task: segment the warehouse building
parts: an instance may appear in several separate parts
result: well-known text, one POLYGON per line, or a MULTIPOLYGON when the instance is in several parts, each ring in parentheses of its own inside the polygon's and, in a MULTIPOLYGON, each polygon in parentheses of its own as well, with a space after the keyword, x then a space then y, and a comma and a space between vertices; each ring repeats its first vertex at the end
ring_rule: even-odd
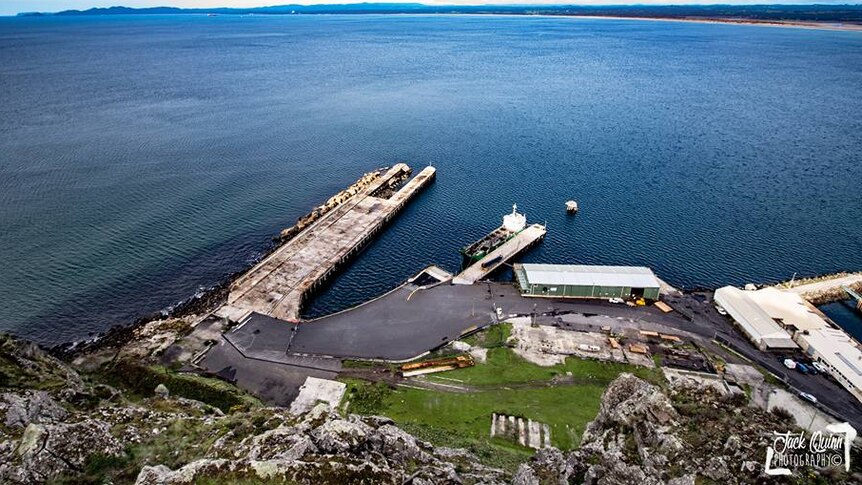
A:
POLYGON ((856 341, 843 331, 839 329, 828 327, 797 333, 797 341, 803 350, 813 359, 822 363, 833 377, 858 400, 862 401, 862 353, 856 341))
POLYGON ((732 286, 726 286, 715 291, 714 299, 734 320, 746 336, 761 350, 785 350, 798 348, 797 344, 793 341, 790 334, 768 313, 752 298, 749 291, 744 291, 732 286))
POLYGON ((522 294, 529 297, 582 298, 642 298, 650 300, 659 300, 660 282, 649 268, 643 267, 537 264, 514 264, 515 278, 522 294))
POLYGON ((773 288, 766 288, 754 291, 744 291, 733 288, 733 291, 721 289, 716 292, 716 301, 727 301, 727 295, 722 296, 718 293, 738 293, 755 305, 787 333, 812 360, 820 362, 839 383, 859 400, 862 401, 862 350, 854 339, 841 329, 832 325, 822 313, 797 294, 773 288))

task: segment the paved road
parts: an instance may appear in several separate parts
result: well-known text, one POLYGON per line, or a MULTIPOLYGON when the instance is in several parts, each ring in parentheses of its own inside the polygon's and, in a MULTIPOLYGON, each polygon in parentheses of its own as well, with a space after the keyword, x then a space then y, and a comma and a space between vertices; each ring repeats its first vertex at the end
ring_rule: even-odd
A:
POLYGON ((691 318, 691 331, 699 334, 705 338, 714 338, 726 344, 737 352, 778 376, 797 392, 807 392, 817 397, 820 409, 828 412, 837 418, 849 422, 857 429, 862 429, 862 404, 841 386, 824 375, 811 376, 790 370, 783 366, 781 359, 775 354, 758 350, 736 329, 728 318, 719 314, 712 305, 711 294, 698 294, 666 299, 673 307, 691 318))
POLYGON ((292 353, 321 355, 350 358, 381 359, 397 361, 411 359, 456 339, 465 332, 492 323, 494 313, 492 296, 487 285, 458 286, 445 284, 428 289, 422 289, 410 283, 378 299, 347 311, 299 324, 288 351, 292 353))
POLYGON ((222 342, 207 355, 204 364, 210 371, 238 372, 237 382, 257 394, 290 394, 292 390, 280 388, 270 381, 288 373, 291 377, 291 388, 299 387, 295 382, 303 367, 313 374, 319 372, 331 375, 336 370, 330 365, 340 358, 380 359, 395 361, 411 359, 456 339, 466 331, 497 322, 497 310, 504 318, 514 315, 539 315, 539 323, 560 323, 560 315, 575 313, 586 316, 601 315, 618 319, 637 326, 674 329, 701 337, 703 344, 732 362, 738 359, 712 343, 713 338, 723 342, 740 354, 780 377, 793 389, 813 394, 820 400, 820 407, 862 429, 862 405, 845 390, 825 376, 810 376, 787 370, 776 355, 759 351, 734 328, 730 320, 714 311, 709 293, 668 297, 667 301, 679 312, 666 314, 653 307, 634 308, 602 302, 524 298, 509 283, 483 283, 471 286, 439 285, 425 290, 409 283, 377 299, 349 310, 305 323, 294 324, 257 314, 240 328, 225 335, 222 342), (252 377, 258 371, 265 377, 252 377), (290 371, 275 366, 289 366, 290 371))
POLYGON ((299 393, 299 388, 308 376, 334 380, 338 372, 331 369, 318 369, 245 357, 226 339, 222 338, 205 356, 198 364, 223 379, 234 383, 239 387, 251 393, 267 403, 288 407, 299 393))
POLYGON ((225 334, 224 338, 247 358, 292 364, 297 357, 302 355, 341 358, 375 359, 395 361, 412 359, 458 338, 465 333, 497 322, 499 313, 501 317, 536 314, 546 319, 573 312, 586 316, 601 316, 664 325, 668 328, 683 328, 690 323, 679 315, 666 314, 652 307, 633 308, 607 303, 523 297, 510 283, 484 283, 470 286, 443 284, 429 288, 406 284, 379 298, 349 310, 311 321, 295 324, 260 314, 253 314, 238 328, 225 334))

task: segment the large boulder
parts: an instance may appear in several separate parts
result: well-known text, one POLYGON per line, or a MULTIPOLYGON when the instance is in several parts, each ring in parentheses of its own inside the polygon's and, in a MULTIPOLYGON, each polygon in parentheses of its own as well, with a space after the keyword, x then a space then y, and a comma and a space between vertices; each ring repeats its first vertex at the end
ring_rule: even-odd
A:
POLYGON ((6 392, 0 395, 0 416, 4 416, 3 421, 8 428, 25 428, 31 423, 55 423, 64 419, 68 412, 52 398, 47 391, 26 391, 21 393, 6 392))
POLYGON ((372 430, 370 426, 359 421, 351 421, 340 419, 327 421, 312 431, 311 436, 316 445, 325 453, 344 453, 350 450, 354 450, 364 443, 366 439, 372 430))
POLYGON ((117 457, 123 453, 123 447, 110 433, 110 427, 106 422, 95 420, 86 420, 78 423, 49 425, 31 423, 26 428, 15 452, 14 462, 8 462, 0 466, 0 482, 15 483, 29 483, 49 481, 60 476, 79 472, 92 456, 117 457))

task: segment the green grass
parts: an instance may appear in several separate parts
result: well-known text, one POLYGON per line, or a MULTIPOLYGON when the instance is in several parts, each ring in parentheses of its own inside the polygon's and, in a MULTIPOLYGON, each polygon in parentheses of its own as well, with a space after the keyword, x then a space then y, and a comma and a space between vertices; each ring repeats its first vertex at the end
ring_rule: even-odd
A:
POLYGON ((172 395, 197 400, 218 408, 225 412, 229 412, 233 407, 246 409, 262 405, 259 400, 229 383, 214 378, 210 378, 192 374, 178 373, 162 366, 148 366, 126 361, 119 361, 111 365, 107 366, 96 376, 109 383, 127 390, 127 395, 132 398, 151 397, 155 388, 159 384, 164 384, 169 390, 172 395))
POLYGON ((430 424, 414 422, 398 423, 402 429, 419 439, 433 443, 439 446, 467 449, 476 455, 483 464, 489 466, 506 470, 511 473, 515 472, 520 464, 528 460, 533 454, 533 450, 519 446, 515 443, 499 438, 491 439, 486 436, 478 439, 467 433, 440 428, 430 424))
POLYGON ((507 389, 491 390, 465 394, 412 389, 399 389, 391 392, 382 402, 381 413, 400 423, 430 426, 444 431, 460 438, 468 438, 487 441, 490 431, 491 413, 499 413, 524 417, 548 424, 551 429, 552 443, 563 450, 577 447, 586 424, 596 417, 604 385, 579 385, 529 389, 507 389))
POLYGON ((370 383, 357 379, 352 379, 346 378, 341 380, 348 385, 347 389, 342 399, 342 406, 348 401, 350 412, 359 414, 368 415, 376 414, 385 408, 385 400, 392 391, 390 387, 384 383, 370 383))
POLYGON ((562 376, 569 372, 575 384, 593 384, 605 386, 623 372, 629 372, 656 384, 661 384, 663 379, 659 370, 619 363, 573 358, 568 358, 564 364, 547 367, 539 366, 526 361, 509 349, 505 348, 495 348, 488 351, 486 363, 441 374, 429 376, 429 379, 442 382, 459 381, 464 384, 476 387, 485 387, 524 384, 548 381, 557 376, 562 376))
POLYGON ((594 419, 598 411, 601 397, 607 385, 622 372, 630 372, 656 384, 664 382, 659 370, 622 364, 570 358, 563 364, 550 367, 543 367, 527 362, 507 348, 489 349, 487 362, 470 368, 461 369, 427 377, 431 380, 451 384, 453 380, 477 390, 469 393, 446 392, 407 388, 392 389, 385 386, 354 380, 349 381, 349 411, 364 414, 381 414, 389 417, 408 430, 418 430, 419 436, 439 446, 461 446, 477 451, 492 449, 502 453, 498 466, 508 466, 530 451, 501 440, 489 438, 491 413, 519 416, 548 424, 551 429, 552 444, 562 449, 576 448, 587 424, 594 419), (572 384, 551 386, 549 381, 556 376, 566 376, 571 373, 572 384))
POLYGON ((511 334, 511 324, 504 323, 493 326, 464 338, 462 340, 472 346, 490 348, 505 346, 508 339, 511 334))

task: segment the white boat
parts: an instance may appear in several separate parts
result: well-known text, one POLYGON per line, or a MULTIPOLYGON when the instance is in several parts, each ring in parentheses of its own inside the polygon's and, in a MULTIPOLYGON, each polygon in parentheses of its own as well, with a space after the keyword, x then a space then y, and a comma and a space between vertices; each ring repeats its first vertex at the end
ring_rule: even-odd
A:
POLYGON ((577 212, 578 210, 578 206, 577 202, 573 200, 570 200, 566 202, 566 210, 571 213, 577 212))

